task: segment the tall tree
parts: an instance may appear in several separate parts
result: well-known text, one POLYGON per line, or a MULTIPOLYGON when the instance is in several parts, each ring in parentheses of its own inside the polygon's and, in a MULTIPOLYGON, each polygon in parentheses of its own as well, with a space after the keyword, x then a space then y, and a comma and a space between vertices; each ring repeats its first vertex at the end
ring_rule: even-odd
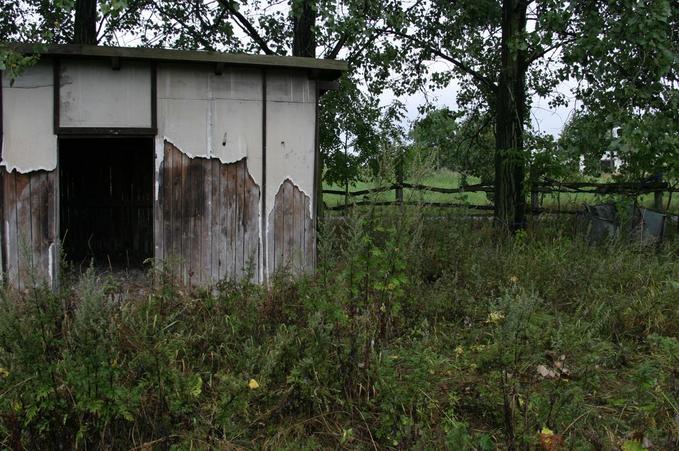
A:
POLYGON ((504 0, 502 6, 501 39, 501 63, 495 103, 495 136, 496 140, 494 193, 495 219, 512 231, 525 227, 525 209, 524 176, 525 166, 524 157, 523 132, 526 116, 526 74, 527 70, 525 48, 520 44, 525 37, 527 4, 526 0, 504 0))
POLYGON ((97 45, 97 0, 76 0, 74 9, 75 13, 73 43, 78 44, 97 45))
POLYGON ((316 40, 315 35, 316 13, 316 6, 314 0, 303 0, 300 2, 293 2, 292 7, 293 36, 292 49, 293 56, 310 57, 316 57, 316 40))
MULTIPOLYGON (((494 117, 496 137, 496 185, 495 214, 498 223, 513 231, 525 225, 523 187, 526 157, 523 134, 527 126, 531 99, 534 95, 549 96, 552 105, 564 104, 564 97, 554 90, 560 82, 570 77, 580 81, 578 94, 585 104, 609 105, 604 99, 614 91, 630 105, 657 97, 668 86, 660 81, 672 78, 670 67, 677 64, 672 51, 667 49, 669 41, 676 45, 676 8, 670 8, 668 0, 611 2, 603 0, 580 2, 517 0, 461 0, 457 1, 427 0, 407 4, 395 0, 384 3, 385 26, 380 32, 398 74, 382 72, 382 82, 399 94, 433 86, 446 86, 454 79, 461 85, 456 101, 459 107, 468 111, 486 110, 494 117), (583 91, 595 85, 598 96, 587 96, 583 91), (430 70, 432 60, 438 63, 430 70), (644 89, 630 89, 639 85, 644 89)), ((607 107, 598 109, 603 114, 607 107)))

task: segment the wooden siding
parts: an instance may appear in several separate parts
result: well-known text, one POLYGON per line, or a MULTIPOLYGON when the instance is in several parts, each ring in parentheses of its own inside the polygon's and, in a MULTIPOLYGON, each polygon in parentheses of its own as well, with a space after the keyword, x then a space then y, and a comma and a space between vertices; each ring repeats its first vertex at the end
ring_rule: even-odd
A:
POLYGON ((3 265, 8 282, 16 288, 23 289, 44 284, 51 286, 55 282, 57 263, 57 227, 58 221, 57 198, 57 171, 36 171, 24 174, 14 171, 8 172, 3 168, 0 173, 2 178, 3 252, 3 265))
POLYGON ((296 274, 312 272, 314 268, 316 236, 315 226, 311 214, 310 198, 295 185, 290 179, 286 179, 280 186, 275 198, 274 206, 269 216, 268 233, 268 269, 271 274, 284 270, 296 274))
POLYGON ((249 173, 245 158, 235 163, 223 164, 218 159, 190 158, 166 140, 164 146, 164 158, 159 175, 158 198, 160 208, 156 209, 156 236, 156 254, 156 258, 163 260, 172 269, 179 272, 186 283, 194 285, 208 285, 224 279, 238 279, 248 276, 254 281, 259 281, 260 247, 259 207, 260 190, 249 173))

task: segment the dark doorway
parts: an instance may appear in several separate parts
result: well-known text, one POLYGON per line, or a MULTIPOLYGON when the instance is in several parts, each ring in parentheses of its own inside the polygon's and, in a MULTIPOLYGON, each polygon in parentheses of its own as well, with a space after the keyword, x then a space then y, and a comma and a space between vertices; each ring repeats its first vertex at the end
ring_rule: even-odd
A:
POLYGON ((89 265, 91 261, 96 266, 115 270, 141 267, 146 259, 153 256, 153 179, 154 167, 152 138, 60 138, 59 144, 60 208, 60 228, 66 259, 78 265, 89 265))

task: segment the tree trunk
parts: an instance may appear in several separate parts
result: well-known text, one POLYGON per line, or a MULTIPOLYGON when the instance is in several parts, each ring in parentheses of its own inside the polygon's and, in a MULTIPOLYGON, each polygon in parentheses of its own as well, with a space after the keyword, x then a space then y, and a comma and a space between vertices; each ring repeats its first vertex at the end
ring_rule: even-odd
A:
POLYGON ((292 52, 293 56, 312 57, 316 57, 316 42, 314 29, 316 21, 316 12, 313 0, 303 0, 297 8, 293 7, 293 37, 292 52))
POLYGON ((526 90, 525 83, 527 67, 525 61, 525 51, 520 49, 526 28, 526 0, 503 0, 502 36, 502 64, 496 100, 496 142, 495 165, 495 219, 499 225, 513 232, 526 227, 524 182, 525 160, 523 145, 523 128, 526 116, 526 90))
POLYGON ((96 45, 97 43, 96 29, 97 15, 97 0, 76 0, 75 5, 75 18, 73 42, 75 44, 83 44, 96 45))

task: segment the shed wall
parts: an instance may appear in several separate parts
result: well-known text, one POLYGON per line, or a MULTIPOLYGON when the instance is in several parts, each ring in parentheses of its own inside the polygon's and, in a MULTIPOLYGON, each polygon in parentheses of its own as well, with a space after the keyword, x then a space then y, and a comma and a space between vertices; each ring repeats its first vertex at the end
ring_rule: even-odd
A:
MULTIPOLYGON (((226 68, 218 76, 211 65, 157 64, 157 134, 155 140, 154 253, 157 261, 164 261, 178 270, 187 283, 206 285, 225 278, 251 277, 253 281, 264 281, 280 268, 302 273, 313 269, 315 256, 314 182, 317 85, 304 72, 226 68)), ((20 254, 23 224, 30 224, 30 248, 39 255, 30 261, 52 284, 57 259, 58 213, 57 140, 54 127, 53 108, 54 93, 52 65, 47 60, 29 69, 11 88, 3 76, 4 134, 2 164, 11 172, 3 171, 3 242, 9 279, 22 287, 25 269, 20 254)), ((148 63, 123 63, 119 71, 111 70, 110 61, 61 61, 60 127, 150 127, 151 113, 149 97, 152 93, 148 63)))
POLYGON ((52 64, 48 61, 42 61, 29 68, 11 84, 8 75, 3 72, 2 81, 3 136, 2 149, 2 165, 10 172, 14 170, 23 173, 41 170, 53 171, 57 164, 56 152, 57 138, 53 129, 53 105, 54 101, 52 64))
POLYGON ((151 127, 151 70, 150 63, 124 61, 119 69, 112 70, 110 61, 91 59, 81 60, 67 59, 60 62, 60 127, 106 127, 111 128, 134 127, 151 127))
POLYGON ((286 71, 275 71, 267 74, 267 111, 266 126, 267 152, 266 214, 267 234, 267 269, 270 275, 280 270, 289 270, 297 273, 310 271, 314 268, 315 248, 315 231, 314 208, 312 204, 314 185, 316 110, 316 84, 303 74, 286 71))

